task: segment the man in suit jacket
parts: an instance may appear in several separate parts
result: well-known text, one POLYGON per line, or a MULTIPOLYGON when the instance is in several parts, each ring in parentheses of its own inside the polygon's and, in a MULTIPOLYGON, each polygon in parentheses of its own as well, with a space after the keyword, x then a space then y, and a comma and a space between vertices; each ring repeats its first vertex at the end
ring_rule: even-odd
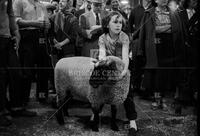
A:
MULTIPOLYGON (((84 0, 84 2, 80 9, 75 13, 75 15, 79 21, 79 17, 83 14, 87 12, 90 12, 92 8, 92 0, 84 0)), ((83 44, 84 38, 78 35, 76 41, 76 56, 81 56, 82 42, 83 44)))
MULTIPOLYGON (((91 32, 94 28, 95 27, 101 28, 101 21, 108 13, 108 11, 103 10, 103 0, 93 0, 92 3, 92 8, 91 12, 88 12, 81 15, 79 19, 79 23, 82 28, 86 30, 91 30, 91 32)), ((99 31, 96 31, 95 34, 93 34, 91 39, 84 38, 83 42, 82 47, 81 55, 84 56, 96 58, 98 55, 97 56, 98 43, 98 39, 101 34, 102 34, 102 30, 100 28, 99 31), (95 50, 96 48, 96 52, 95 50)))
POLYGON ((83 8, 80 8, 75 14, 75 15, 79 20, 80 15, 82 15, 82 14, 87 12, 91 10, 92 9, 91 5, 92 7, 92 0, 85 0, 83 4, 83 8))

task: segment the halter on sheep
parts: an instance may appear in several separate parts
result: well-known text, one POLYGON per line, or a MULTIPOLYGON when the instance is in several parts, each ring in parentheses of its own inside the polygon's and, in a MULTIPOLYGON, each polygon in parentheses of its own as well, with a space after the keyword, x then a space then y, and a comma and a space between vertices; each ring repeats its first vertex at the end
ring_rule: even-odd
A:
MULTIPOLYGON (((79 99, 85 101, 89 101, 91 105, 94 115, 94 119, 92 127, 92 130, 98 131, 99 114, 104 104, 116 105, 120 104, 124 102, 127 96, 129 90, 130 72, 121 80, 117 81, 118 74, 123 70, 124 64, 121 59, 113 56, 107 56, 106 60, 98 61, 94 59, 87 57, 74 57, 61 59, 56 65, 55 70, 55 85, 57 93, 57 104, 60 109, 57 113, 57 119, 59 124, 64 124, 63 109, 61 106, 65 103, 66 98, 69 93, 79 99), (79 73, 79 76, 75 75, 75 73, 79 73)), ((115 106, 112 106, 112 121, 111 125, 112 129, 117 130, 117 125, 115 124, 116 108, 115 106)))

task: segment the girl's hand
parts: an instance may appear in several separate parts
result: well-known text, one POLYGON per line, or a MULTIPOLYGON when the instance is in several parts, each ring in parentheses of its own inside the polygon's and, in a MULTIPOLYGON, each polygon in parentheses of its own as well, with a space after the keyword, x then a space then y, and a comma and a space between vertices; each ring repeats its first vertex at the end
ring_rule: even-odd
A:
POLYGON ((127 74, 128 70, 123 70, 121 74, 120 75, 118 80, 122 80, 125 76, 127 74))

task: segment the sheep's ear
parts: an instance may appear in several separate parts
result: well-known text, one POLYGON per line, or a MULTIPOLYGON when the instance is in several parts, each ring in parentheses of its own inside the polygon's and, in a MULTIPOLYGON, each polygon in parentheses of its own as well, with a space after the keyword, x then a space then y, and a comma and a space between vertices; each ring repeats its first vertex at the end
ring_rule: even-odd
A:
POLYGON ((95 65, 98 61, 97 59, 93 59, 92 61, 95 65))
POLYGON ((99 62, 98 62, 94 64, 94 67, 98 67, 99 66, 99 62))
POLYGON ((107 60, 99 60, 97 61, 99 62, 95 63, 95 67, 107 65, 107 60))

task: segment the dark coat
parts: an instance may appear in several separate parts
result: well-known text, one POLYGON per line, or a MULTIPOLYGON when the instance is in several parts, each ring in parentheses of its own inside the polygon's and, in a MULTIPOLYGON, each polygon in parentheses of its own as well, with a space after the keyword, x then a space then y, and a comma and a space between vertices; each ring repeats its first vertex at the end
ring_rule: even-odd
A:
MULTIPOLYGON (((98 49, 98 41, 100 34, 101 36, 103 32, 104 31, 100 30, 98 31, 94 34, 93 34, 91 39, 85 38, 83 39, 82 48, 81 55, 84 56, 88 57, 92 57, 96 58, 98 55, 96 53, 98 49)), ((95 17, 93 13, 91 12, 87 12, 85 13, 80 16, 79 23, 82 29, 87 30, 91 29, 92 26, 96 25, 95 17)), ((109 12, 103 10, 100 14, 100 18, 102 19, 107 15, 108 15, 109 12)))
MULTIPOLYGON (((139 55, 145 56, 146 62, 145 68, 154 68, 158 67, 158 60, 155 43, 154 44, 155 34, 155 8, 152 8, 145 11, 143 18, 141 22, 142 26, 140 30, 139 37, 138 46, 139 46, 137 50, 137 55, 141 56, 139 55)), ((185 56, 185 48, 183 32, 182 26, 183 26, 179 17, 177 13, 175 12, 170 12, 170 16, 172 28, 172 32, 174 51, 174 58, 171 60, 174 61, 174 67, 179 67, 184 66, 185 56)))
MULTIPOLYGON (((136 8, 132 9, 131 14, 130 12, 129 22, 131 33, 133 33, 137 31, 138 31, 139 27, 140 27, 142 18, 144 14, 145 9, 144 9, 142 5, 138 5, 136 8)), ((134 37, 133 39, 135 39, 134 37)))
POLYGON ((78 10, 75 14, 75 16, 79 19, 80 16, 85 13, 85 9, 82 9, 78 10))
POLYGON ((87 35, 86 31, 80 28, 79 25, 78 19, 71 13, 66 11, 67 12, 59 12, 55 14, 50 18, 51 26, 51 32, 55 39, 59 42, 61 42, 67 38, 68 38, 70 42, 66 45, 63 46, 61 51, 55 50, 56 52, 60 54, 60 56, 70 55, 74 55, 75 53, 75 48, 77 35, 81 35, 83 37, 87 37, 87 35))

